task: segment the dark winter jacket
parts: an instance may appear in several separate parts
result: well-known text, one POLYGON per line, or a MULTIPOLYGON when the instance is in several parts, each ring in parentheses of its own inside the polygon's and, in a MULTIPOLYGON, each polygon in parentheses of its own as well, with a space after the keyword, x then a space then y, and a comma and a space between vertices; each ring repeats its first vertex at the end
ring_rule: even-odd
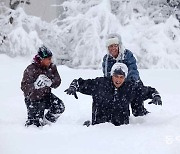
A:
POLYGON ((35 61, 26 68, 24 72, 22 81, 21 82, 21 88, 24 93, 25 98, 30 100, 32 101, 36 100, 40 100, 44 98, 47 95, 51 93, 51 88, 56 88, 60 85, 61 81, 61 79, 59 73, 58 73, 56 65, 52 64, 47 68, 41 66, 38 61, 35 60, 35 61), (51 79, 52 83, 51 87, 47 87, 47 86, 43 88, 37 89, 35 89, 34 84, 34 83, 40 74, 44 74, 45 75, 50 79, 51 79))
POLYGON ((138 70, 137 69, 136 60, 131 51, 127 49, 125 49, 123 54, 122 52, 116 59, 111 56, 112 55, 107 54, 104 56, 102 64, 104 76, 109 77, 110 77, 110 74, 112 66, 117 62, 123 63, 127 65, 128 69, 128 74, 127 78, 128 80, 132 80, 136 81, 140 79, 138 70))
POLYGON ((152 99, 152 94, 158 92, 153 88, 149 87, 145 87, 141 88, 133 85, 134 83, 128 80, 124 82, 122 86, 120 88, 116 89, 114 86, 111 78, 104 77, 100 77, 100 78, 84 80, 82 78, 78 79, 79 88, 76 90, 82 93, 87 95, 91 95, 93 99, 93 107, 92 124, 96 124, 104 122, 111 122, 116 125, 127 124, 129 123, 129 105, 132 101, 133 99, 138 97, 144 100, 149 99, 147 98, 152 99))

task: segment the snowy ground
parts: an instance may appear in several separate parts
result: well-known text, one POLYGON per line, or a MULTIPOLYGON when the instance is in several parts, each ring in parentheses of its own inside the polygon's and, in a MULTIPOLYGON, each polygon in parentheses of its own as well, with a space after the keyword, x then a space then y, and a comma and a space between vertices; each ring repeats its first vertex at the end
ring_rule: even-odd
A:
POLYGON ((82 123, 86 120, 91 118, 91 97, 83 95, 78 93, 79 99, 77 100, 72 96, 67 95, 63 92, 74 78, 84 77, 82 78, 93 78, 97 76, 102 76, 101 70, 78 70, 70 69, 64 66, 59 66, 58 69, 62 79, 62 83, 60 87, 52 92, 64 101, 66 108, 65 112, 56 123, 50 126, 46 126, 42 129, 34 128, 25 128, 24 123, 26 119, 26 108, 23 99, 23 94, 20 88, 20 84, 25 67, 30 63, 30 58, 19 58, 13 59, 1 54, 0 59, 1 64, 0 69, 1 73, 0 78, 1 95, 0 100, 0 154, 81 154, 160 154, 180 154, 180 79, 180 70, 140 70, 141 77, 145 84, 155 86, 161 94, 163 102, 163 106, 148 105, 146 101, 146 108, 152 113, 144 117, 140 117, 136 118, 132 116, 130 118, 130 123, 131 124, 117 127, 107 123, 88 127, 82 126, 82 123))

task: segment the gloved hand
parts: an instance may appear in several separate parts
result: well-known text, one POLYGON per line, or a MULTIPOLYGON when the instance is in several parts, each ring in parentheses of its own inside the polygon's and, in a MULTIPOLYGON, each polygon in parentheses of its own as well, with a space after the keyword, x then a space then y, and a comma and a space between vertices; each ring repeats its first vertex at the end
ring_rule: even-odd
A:
POLYGON ((42 88, 46 86, 50 87, 52 83, 52 82, 48 77, 43 74, 42 74, 40 75, 39 75, 37 79, 34 83, 35 89, 37 89, 42 88))
POLYGON ((160 95, 158 94, 152 94, 153 97, 151 102, 147 103, 149 104, 162 105, 162 101, 160 95))
POLYGON ((70 85, 69 88, 64 91, 65 93, 66 91, 66 94, 70 95, 74 95, 75 98, 78 99, 76 92, 78 87, 78 82, 75 78, 70 85))

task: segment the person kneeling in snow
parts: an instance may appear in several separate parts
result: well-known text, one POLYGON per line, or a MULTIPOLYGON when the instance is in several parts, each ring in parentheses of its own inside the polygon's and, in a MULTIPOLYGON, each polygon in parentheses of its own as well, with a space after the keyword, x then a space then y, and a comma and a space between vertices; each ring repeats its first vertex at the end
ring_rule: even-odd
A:
POLYGON ((61 81, 61 79, 56 67, 57 66, 52 63, 52 53, 49 49, 44 46, 43 46, 39 48, 38 53, 34 58, 32 64, 31 64, 26 68, 24 72, 23 77, 21 84, 21 88, 24 93, 25 99, 25 105, 26 103, 28 117, 25 126, 35 125, 36 127, 42 126, 49 122, 56 122, 56 121, 60 115, 64 112, 65 108, 64 103, 57 97, 52 93, 51 92, 51 88, 56 88, 60 85, 61 81), (48 112, 47 112, 44 117, 44 113, 45 109, 48 109, 48 112))
MULTIPOLYGON (((107 54, 104 56, 102 64, 103 72, 105 77, 111 77, 111 70, 112 66, 116 63, 123 63, 128 67, 128 71, 127 75, 126 80, 129 80, 135 83, 134 85, 140 87, 138 86, 143 86, 143 83, 140 77, 137 65, 136 59, 133 53, 129 50, 124 48, 124 46, 120 35, 116 33, 112 34, 109 34, 107 38, 106 43, 107 54)), ((143 116, 148 114, 149 112, 144 106, 143 100, 137 97, 138 98, 134 98, 133 103, 131 103, 132 112, 134 116, 143 116)))
MULTIPOLYGON (((93 99, 92 116, 92 125, 98 124, 101 123, 109 122, 117 126, 124 124, 129 124, 129 115, 130 117, 129 104, 134 101, 133 100, 134 98, 139 97, 143 100, 151 99, 153 100, 149 103, 153 103, 157 105, 162 105, 161 97, 160 96, 156 89, 151 87, 146 86, 140 87, 134 86, 135 83, 129 80, 126 80, 128 69, 126 65, 122 63, 115 63, 112 68, 111 71, 111 78, 105 77, 98 77, 94 79, 90 79, 84 80, 82 78, 76 79, 73 80, 69 88, 64 91, 69 95, 73 95, 77 98, 76 92, 79 92, 87 95, 91 95, 93 99)), ((85 125, 89 125, 87 122, 85 125)))

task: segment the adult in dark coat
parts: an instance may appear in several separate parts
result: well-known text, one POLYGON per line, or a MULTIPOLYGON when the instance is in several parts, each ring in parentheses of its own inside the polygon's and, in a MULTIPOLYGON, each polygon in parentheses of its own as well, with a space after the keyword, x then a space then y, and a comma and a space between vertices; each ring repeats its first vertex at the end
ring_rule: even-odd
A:
POLYGON ((51 88, 56 88, 60 85, 61 81, 61 79, 56 67, 57 66, 52 63, 52 53, 49 49, 44 46, 43 46, 39 48, 38 53, 34 58, 32 64, 31 64, 25 69, 21 83, 21 88, 24 93, 26 108, 27 106, 27 111, 28 117, 25 126, 34 125, 38 127, 43 125, 48 122, 56 122, 56 121, 60 115, 64 112, 65 108, 64 103, 56 96, 52 93, 51 92, 51 88), (44 113, 45 109, 48 109, 48 112, 47 112, 44 117, 44 113))
MULTIPOLYGON (((137 86, 143 86, 143 84, 140 78, 138 69, 137 68, 136 60, 133 54, 130 50, 124 48, 121 38, 121 36, 117 34, 110 34, 107 39, 106 44, 107 49, 108 53, 104 56, 102 64, 103 72, 105 77, 110 77, 110 74, 112 66, 117 62, 126 64, 126 65, 128 68, 127 80, 129 80, 135 83, 134 85, 137 86)), ((144 107, 143 101, 139 98, 138 97, 133 100, 134 102, 135 103, 131 104, 132 108, 132 112, 133 112, 135 116, 142 116, 147 114, 148 113, 149 113, 144 107), (139 103, 140 102, 142 103, 139 103)))
POLYGON ((93 79, 83 80, 82 78, 76 79, 74 79, 69 88, 64 91, 69 95, 73 95, 77 98, 76 92, 79 92, 87 95, 91 95, 93 100, 92 115, 92 125, 93 125, 106 122, 110 122, 116 126, 118 126, 124 124, 129 124, 129 114, 130 116, 129 108, 129 104, 134 102, 132 102, 132 100, 137 97, 139 97, 143 100, 150 99, 152 99, 152 103, 160 105, 162 104, 160 95, 159 94, 156 89, 150 87, 146 87, 144 86, 140 88, 136 86, 134 86, 134 82, 130 81, 131 80, 126 80, 128 70, 125 64, 121 63, 116 63, 112 68, 111 72, 111 76, 110 78, 104 77, 100 77, 93 79))

